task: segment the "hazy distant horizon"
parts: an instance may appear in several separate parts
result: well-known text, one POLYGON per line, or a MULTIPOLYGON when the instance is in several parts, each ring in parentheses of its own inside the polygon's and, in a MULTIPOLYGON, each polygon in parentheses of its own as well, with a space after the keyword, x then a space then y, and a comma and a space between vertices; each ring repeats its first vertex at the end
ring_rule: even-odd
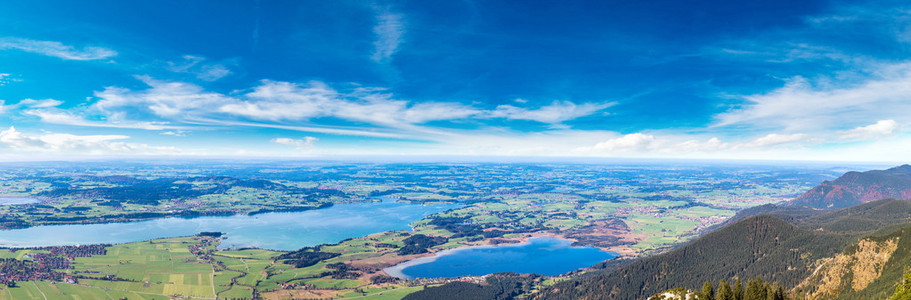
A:
POLYGON ((327 163, 331 164, 360 163, 441 163, 490 163, 571 164, 632 165, 728 165, 781 166, 827 166, 831 167, 848 166, 870 168, 888 168, 911 163, 911 162, 867 161, 792 160, 730 159, 655 158, 591 157, 545 156, 451 156, 429 155, 420 156, 392 155, 352 155, 347 156, 279 157, 219 156, 144 156, 104 157, 94 156, 72 157, 48 157, 44 159, 12 159, 0 157, 0 163, 50 163, 54 162, 77 163, 103 162, 108 163, 171 163, 175 164, 198 163, 220 163, 247 164, 288 162, 289 163, 327 163))

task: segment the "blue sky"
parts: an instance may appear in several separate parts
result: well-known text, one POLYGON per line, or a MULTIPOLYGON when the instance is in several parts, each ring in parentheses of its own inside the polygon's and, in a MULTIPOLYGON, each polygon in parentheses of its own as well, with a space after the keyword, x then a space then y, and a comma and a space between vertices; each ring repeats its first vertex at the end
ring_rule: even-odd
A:
POLYGON ((14 159, 102 156, 225 156, 328 157, 340 155, 562 156, 894 161, 911 160, 911 137, 906 129, 911 121, 911 6, 901 1, 755 1, 751 4, 734 1, 393 1, 40 1, 0 2, 0 158, 14 159))

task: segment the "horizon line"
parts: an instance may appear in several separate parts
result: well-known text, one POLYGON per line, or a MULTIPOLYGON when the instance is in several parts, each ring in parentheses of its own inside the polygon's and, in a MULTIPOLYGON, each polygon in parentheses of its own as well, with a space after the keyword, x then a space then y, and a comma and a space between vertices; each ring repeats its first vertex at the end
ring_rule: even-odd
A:
POLYGON ((590 157, 568 156, 519 156, 497 155, 409 155, 379 154, 377 155, 331 155, 309 156, 255 156, 233 155, 207 155, 203 156, 187 155, 100 156, 94 155, 51 157, 6 157, 0 156, 0 163, 31 163, 64 162, 72 163, 85 162, 132 162, 155 161, 213 161, 233 160, 240 164, 272 161, 293 162, 369 163, 529 163, 566 163, 589 164, 629 163, 633 164, 652 163, 704 163, 735 164, 739 163, 773 165, 796 163, 807 165, 831 164, 870 165, 896 166, 910 163, 909 162, 891 161, 814 160, 784 159, 705 158, 643 157, 590 157))

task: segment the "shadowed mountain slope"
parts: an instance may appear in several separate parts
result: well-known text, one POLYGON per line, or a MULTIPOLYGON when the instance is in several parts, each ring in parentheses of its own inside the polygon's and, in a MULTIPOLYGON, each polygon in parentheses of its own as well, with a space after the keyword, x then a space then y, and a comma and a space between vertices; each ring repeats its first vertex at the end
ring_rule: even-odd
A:
MULTIPOLYGON (((810 277, 823 260, 835 257, 845 249, 857 244, 862 237, 874 234, 887 234, 908 225, 911 220, 911 201, 891 199, 886 199, 835 211, 817 210, 789 207, 766 207, 756 211, 771 213, 748 217, 740 221, 705 235, 687 244, 666 253, 637 260, 613 270, 596 271, 589 274, 556 284, 536 296, 542 299, 640 299, 671 288, 684 288, 697 289, 706 281, 716 282, 721 279, 748 278, 759 276, 767 280, 777 282, 788 288, 793 288, 810 277), (779 216, 789 218, 790 222, 783 221, 779 216)), ((886 281, 898 273, 890 271, 890 276, 886 281)), ((836 284, 833 289, 838 290, 842 286, 836 284)), ((881 288, 872 292, 882 293, 881 288)), ((875 283, 869 286, 879 286, 875 283)))
POLYGON ((543 299, 640 299, 671 288, 684 287, 695 289, 705 282, 734 277, 749 278, 759 276, 791 286, 795 285, 810 274, 809 265, 816 260, 833 255, 851 243, 851 238, 845 235, 804 230, 772 216, 760 215, 739 222, 706 235, 688 244, 666 253, 638 260, 616 270, 556 284, 536 296, 543 299))
POLYGON ((866 234, 898 225, 911 222, 911 201, 895 199, 883 199, 839 210, 826 212, 794 220, 794 223, 802 228, 810 230, 822 230, 830 232, 835 232, 861 234, 866 234))

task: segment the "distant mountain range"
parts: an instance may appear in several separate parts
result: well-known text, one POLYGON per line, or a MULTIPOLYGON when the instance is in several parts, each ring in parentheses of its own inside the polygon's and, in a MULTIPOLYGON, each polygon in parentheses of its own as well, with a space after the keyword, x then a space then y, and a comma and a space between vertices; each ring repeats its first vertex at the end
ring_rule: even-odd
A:
POLYGON ((793 200, 788 202, 788 206, 807 206, 815 208, 835 209, 849 207, 860 204, 887 198, 911 200, 911 165, 903 165, 885 170, 876 170, 864 172, 849 172, 832 181, 826 181, 793 200))

